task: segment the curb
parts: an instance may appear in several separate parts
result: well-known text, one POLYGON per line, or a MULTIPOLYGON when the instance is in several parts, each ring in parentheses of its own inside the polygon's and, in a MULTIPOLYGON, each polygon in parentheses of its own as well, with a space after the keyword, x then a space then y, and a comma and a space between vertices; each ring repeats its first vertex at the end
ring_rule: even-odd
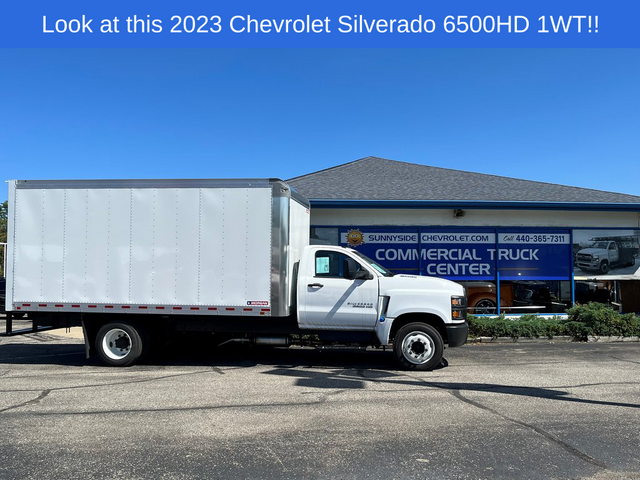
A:
POLYGON ((640 342, 640 337, 636 336, 625 337, 621 336, 589 336, 587 342, 590 343, 603 343, 626 342, 640 342))
MULTIPOLYGON (((581 342, 583 341, 571 336, 557 336, 553 337, 539 337, 535 338, 521 337, 516 338, 508 337, 478 337, 467 340, 466 344, 483 343, 558 343, 581 342)), ((640 336, 634 336, 626 337, 618 336, 589 336, 586 343, 609 343, 632 342, 640 342, 640 336)))
POLYGON ((468 339, 466 343, 470 344, 477 343, 567 343, 577 341, 573 336, 556 336, 554 337, 537 337, 533 338, 527 337, 519 337, 515 338, 509 337, 477 337, 473 339, 468 339))

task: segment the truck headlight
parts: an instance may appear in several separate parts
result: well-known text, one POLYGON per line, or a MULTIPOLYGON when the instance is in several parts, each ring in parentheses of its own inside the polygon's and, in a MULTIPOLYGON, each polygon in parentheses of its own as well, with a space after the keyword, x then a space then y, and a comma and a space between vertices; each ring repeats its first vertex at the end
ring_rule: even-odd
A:
POLYGON ((593 255, 592 258, 592 260, 598 261, 600 257, 597 255, 593 255))
POLYGON ((466 306, 465 297, 459 296, 454 296, 451 298, 451 302, 452 308, 461 307, 462 307, 466 306))
POLYGON ((466 296, 451 296, 451 316, 453 320, 466 320, 467 307, 466 296))

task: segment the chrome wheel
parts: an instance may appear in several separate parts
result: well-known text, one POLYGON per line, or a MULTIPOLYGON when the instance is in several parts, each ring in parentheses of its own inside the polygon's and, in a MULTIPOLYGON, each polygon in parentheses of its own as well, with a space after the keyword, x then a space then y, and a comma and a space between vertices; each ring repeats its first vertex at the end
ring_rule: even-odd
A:
POLYGON ((488 299, 484 299, 477 302, 474 307, 474 314, 491 314, 496 312, 496 304, 492 300, 488 299))
POLYGON ((433 358, 435 351, 435 346, 431 337, 424 332, 414 331, 405 336, 402 342, 402 352, 404 357, 413 364, 420 365, 428 362, 433 358))
POLYGON ((127 332, 119 328, 115 328, 108 331, 104 336, 102 342, 102 351, 110 358, 114 360, 120 360, 127 356, 131 350, 132 342, 131 338, 127 332))

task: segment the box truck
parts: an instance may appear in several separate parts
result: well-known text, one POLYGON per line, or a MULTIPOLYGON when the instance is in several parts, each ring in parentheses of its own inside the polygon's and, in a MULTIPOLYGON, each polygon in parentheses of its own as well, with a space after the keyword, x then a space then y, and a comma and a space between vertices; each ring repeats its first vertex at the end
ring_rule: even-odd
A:
POLYGON ((224 341, 235 339, 260 345, 285 346, 301 341, 320 346, 390 347, 403 368, 428 371, 441 362, 444 346, 456 347, 465 343, 467 335, 465 290, 458 284, 444 279, 395 274, 355 250, 337 246, 309 244, 310 202, 279 179, 208 180, 9 181, 8 256, 5 309, 9 312, 24 313, 38 325, 82 325, 87 356, 96 353, 109 366, 129 366, 141 358, 152 345, 160 349, 170 337, 183 332, 209 332, 224 341))

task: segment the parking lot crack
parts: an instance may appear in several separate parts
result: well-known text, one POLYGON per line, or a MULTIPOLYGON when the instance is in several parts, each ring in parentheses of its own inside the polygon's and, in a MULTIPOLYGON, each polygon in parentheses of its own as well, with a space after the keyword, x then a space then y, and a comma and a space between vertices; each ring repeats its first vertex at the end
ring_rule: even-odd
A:
POLYGON ((636 364, 640 364, 640 361, 637 361, 625 359, 613 356, 610 356, 610 358, 612 358, 618 361, 630 363, 636 364))
POLYGON ((31 335, 27 338, 36 342, 43 343, 49 342, 52 338, 36 333, 31 335))
POLYGON ((0 413, 30 405, 33 405, 38 403, 41 401, 51 393, 51 390, 43 390, 36 398, 23 402, 19 404, 4 408, 5 409, 0 409, 0 413))
MULTIPOLYGON (((214 369, 168 375, 127 381, 98 384, 83 385, 79 385, 64 387, 58 387, 47 390, 47 392, 53 391, 64 390, 86 389, 91 388, 109 387, 117 385, 126 385, 151 382, 166 379, 214 372, 220 374, 224 373, 215 367, 214 369)), ((38 391, 33 389, 15 389, 13 390, 0 390, 0 393, 12 393, 21 392, 38 391)))
MULTIPOLYGON (((268 409, 286 407, 301 407, 317 405, 324 403, 323 399, 308 402, 266 403, 211 405, 207 405, 191 407, 142 408, 105 410, 71 411, 56 411, 34 412, 32 413, 39 416, 82 416, 135 414, 148 413, 152 414, 163 413, 203 411, 246 409, 268 409)), ((18 406, 10 407, 11 408, 18 408, 18 406)), ((31 402, 25 402, 26 405, 31 402)))
POLYGON ((573 385, 549 386, 544 388, 563 389, 584 388, 602 386, 625 385, 637 385, 637 382, 601 382, 599 383, 589 383, 573 385))
POLYGON ((278 462, 282 468, 284 472, 288 472, 286 467, 281 459, 274 450, 274 449, 269 446, 266 442, 262 441, 261 443, 262 443, 264 447, 271 455, 278 462))
POLYGON ((606 465, 598 460, 581 451, 548 432, 536 426, 507 416, 479 402, 470 399, 462 395, 459 390, 450 390, 450 392, 453 396, 462 401, 477 408, 487 411, 505 420, 519 425, 529 429, 544 437, 549 441, 559 446, 572 455, 586 462, 601 468, 606 469, 606 465))

